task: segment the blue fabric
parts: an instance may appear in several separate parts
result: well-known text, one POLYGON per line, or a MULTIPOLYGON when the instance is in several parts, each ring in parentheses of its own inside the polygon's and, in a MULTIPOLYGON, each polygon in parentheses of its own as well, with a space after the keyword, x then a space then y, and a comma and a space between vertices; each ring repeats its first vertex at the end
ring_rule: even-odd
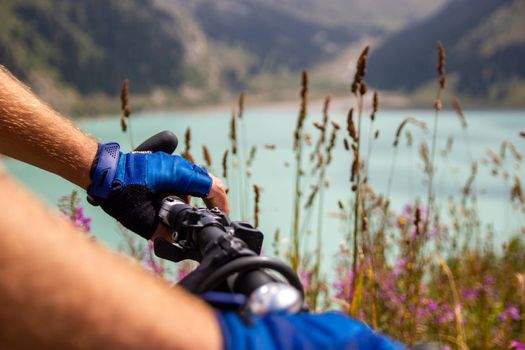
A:
MULTIPOLYGON (((94 191, 94 181, 87 193, 102 198, 107 198, 113 193, 118 192, 127 185, 143 185, 151 189, 156 192, 167 192, 184 195, 187 194, 202 197, 207 197, 212 185, 212 180, 207 171, 177 155, 170 155, 164 152, 146 153, 126 153, 119 152, 118 162, 113 162, 108 173, 108 162, 103 162, 104 167, 96 165, 91 179, 97 179, 103 176, 101 171, 105 171, 108 179, 94 191)), ((99 163, 103 159, 99 154, 99 163)))
POLYGON ((118 160, 119 162, 120 146, 116 143, 107 143, 105 144, 100 144, 97 153, 97 161, 95 166, 91 175, 92 182, 88 189, 88 193, 96 197, 107 198, 109 195, 111 184, 115 176, 118 160))
POLYGON ((307 313, 272 315, 251 318, 253 325, 246 325, 237 313, 231 312, 222 312, 217 314, 224 341, 224 350, 270 350, 274 349, 291 350, 318 350, 322 349, 347 350, 362 350, 366 349, 383 350, 397 350, 406 349, 403 345, 377 333, 366 325, 337 312, 327 312, 320 314, 311 314, 307 313))

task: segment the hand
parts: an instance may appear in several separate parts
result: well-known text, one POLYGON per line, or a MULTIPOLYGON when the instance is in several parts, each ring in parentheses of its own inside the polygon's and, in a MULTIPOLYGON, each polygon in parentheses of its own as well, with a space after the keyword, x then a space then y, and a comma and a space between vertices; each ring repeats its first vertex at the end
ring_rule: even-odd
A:
POLYGON ((209 174, 212 179, 212 186, 210 191, 207 197, 203 199, 205 203, 208 208, 212 208, 216 207, 227 214, 229 214, 230 210, 229 205, 226 189, 223 183, 220 179, 209 173, 209 174))
POLYGON ((229 211, 228 201, 222 182, 214 177, 210 176, 207 171, 189 162, 182 157, 161 152, 149 153, 145 152, 124 154, 120 151, 117 143, 100 145, 91 175, 92 182, 88 189, 88 194, 95 199, 107 213, 115 218, 126 227, 147 239, 151 238, 159 222, 157 215, 162 197, 166 194, 191 195, 205 198, 208 205, 215 206, 224 211, 229 211))

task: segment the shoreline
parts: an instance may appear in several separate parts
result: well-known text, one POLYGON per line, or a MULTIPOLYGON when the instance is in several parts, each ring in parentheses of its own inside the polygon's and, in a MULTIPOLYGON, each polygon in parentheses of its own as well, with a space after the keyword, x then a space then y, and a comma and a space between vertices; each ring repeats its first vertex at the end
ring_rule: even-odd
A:
MULTIPOLYGON (((131 118, 135 115, 176 112, 184 112, 194 114, 205 113, 203 114, 216 113, 230 113, 237 108, 236 97, 233 103, 221 102, 214 104, 210 103, 199 106, 179 105, 181 106, 170 106, 154 108, 143 108, 139 109, 132 114, 131 118)), ((379 92, 379 114, 381 110, 396 111, 402 111, 406 110, 417 111, 434 111, 432 104, 425 105, 411 103, 409 98, 399 95, 379 92)), ((280 110, 287 110, 294 109, 299 110, 300 99, 285 99, 278 101, 272 101, 256 96, 252 98, 248 95, 245 99, 245 110, 266 108, 280 110)), ((330 109, 332 113, 342 113, 346 114, 350 108, 355 107, 355 96, 351 95, 337 95, 332 97, 331 96, 330 109)), ((470 106, 462 109, 466 112, 471 111, 484 111, 488 112, 507 111, 525 111, 525 107, 499 107, 495 106, 474 108, 470 106)), ((321 113, 325 99, 319 96, 314 96, 309 99, 309 107, 310 113, 321 113)), ((97 115, 83 115, 71 117, 72 120, 81 120, 120 117, 120 111, 114 113, 110 112, 97 115)), ((373 94, 369 93, 365 98, 364 109, 365 113, 371 109, 372 98, 373 94)), ((442 111, 454 111, 453 107, 447 104, 442 111)))

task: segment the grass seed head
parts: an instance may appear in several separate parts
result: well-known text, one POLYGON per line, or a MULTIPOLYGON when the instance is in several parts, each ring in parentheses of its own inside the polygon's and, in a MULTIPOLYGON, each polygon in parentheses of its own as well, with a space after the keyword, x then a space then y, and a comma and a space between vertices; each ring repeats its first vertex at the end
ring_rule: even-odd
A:
POLYGON ((378 111, 378 92, 376 91, 374 91, 372 102, 372 107, 371 120, 373 121, 375 120, 376 114, 378 111))
POLYGON ((228 155, 229 151, 230 150, 226 149, 223 155, 222 159, 223 177, 226 178, 228 177, 228 155))
POLYGON ((347 138, 343 138, 345 139, 343 141, 345 150, 349 151, 350 149, 350 147, 349 142, 347 138))
POLYGON ((446 87, 446 82, 447 82, 445 74, 445 69, 446 57, 445 48, 442 42, 438 40, 437 44, 438 54, 438 60, 437 69, 439 76, 439 85, 442 90, 446 87))
POLYGON ((254 184, 253 186, 254 194, 254 226, 256 229, 259 225, 259 221, 260 203, 260 197, 261 189, 258 185, 254 184))
POLYGON ((456 97, 453 97, 452 99, 452 103, 455 110, 460 120, 461 124, 463 128, 467 128, 467 124, 462 107, 459 101, 456 97))
POLYGON ((239 110, 238 115, 239 119, 243 119, 242 118, 244 114, 244 98, 245 96, 243 91, 239 96, 238 105, 239 110))
POLYGON ((211 155, 207 146, 206 145, 202 145, 203 155, 203 157, 206 163, 207 167, 211 167, 212 165, 212 160, 211 155))

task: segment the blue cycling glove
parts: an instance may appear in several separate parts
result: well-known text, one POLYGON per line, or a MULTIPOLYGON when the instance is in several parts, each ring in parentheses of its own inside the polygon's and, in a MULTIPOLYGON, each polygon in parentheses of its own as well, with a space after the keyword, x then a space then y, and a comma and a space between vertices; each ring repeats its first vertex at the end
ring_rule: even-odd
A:
POLYGON ((92 182, 88 189, 88 193, 105 211, 131 230, 148 239, 152 236, 158 224, 157 215, 160 203, 160 195, 164 193, 207 197, 211 189, 212 180, 207 171, 189 162, 182 157, 161 152, 150 153, 146 152, 128 153, 121 153, 118 143, 110 143, 100 145, 90 173, 92 182))
POLYGON ((317 350, 321 349, 346 350, 400 350, 406 348, 401 344, 393 341, 379 334, 364 324, 337 312, 328 312, 320 314, 299 313, 295 314, 278 314, 251 318, 253 325, 248 325, 235 312, 222 312, 217 314, 223 337, 225 350, 264 350, 317 350))

